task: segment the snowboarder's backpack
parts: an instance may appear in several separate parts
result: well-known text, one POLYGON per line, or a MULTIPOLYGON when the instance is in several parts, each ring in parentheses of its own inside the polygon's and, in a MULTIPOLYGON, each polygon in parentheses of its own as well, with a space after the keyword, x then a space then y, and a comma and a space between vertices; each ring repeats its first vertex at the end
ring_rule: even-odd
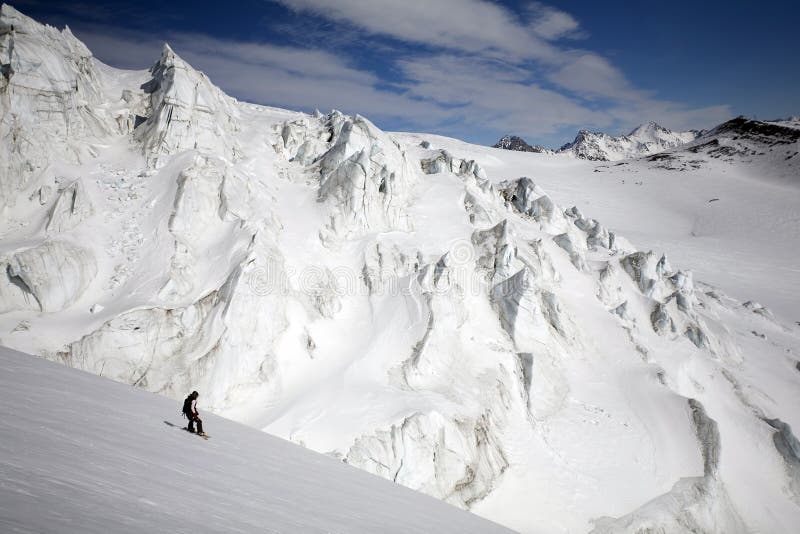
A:
POLYGON ((190 394, 184 401, 182 412, 183 416, 187 418, 191 418, 193 414, 191 408, 192 402, 193 400, 191 395, 190 394))

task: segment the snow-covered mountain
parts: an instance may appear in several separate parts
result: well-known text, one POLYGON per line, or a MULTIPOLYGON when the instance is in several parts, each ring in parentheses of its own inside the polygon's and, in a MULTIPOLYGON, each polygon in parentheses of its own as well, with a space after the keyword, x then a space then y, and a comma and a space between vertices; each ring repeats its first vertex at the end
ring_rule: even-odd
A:
POLYGON ((335 113, 311 115, 237 102, 167 47, 149 71, 123 72, 99 63, 69 31, 43 26, 5 5, 0 9, 0 55, 6 75, 0 87, 0 188, 0 343, 176 399, 197 388, 207 408, 525 532, 635 532, 646 528, 668 532, 790 531, 800 518, 800 476, 792 426, 798 428, 800 332, 789 320, 790 304, 774 313, 754 299, 779 303, 796 292, 792 269, 780 271, 789 282, 783 290, 743 269, 758 255, 763 275, 783 257, 751 244, 766 219, 785 253, 800 240, 788 214, 796 209, 797 190, 744 179, 727 187, 731 218, 708 210, 707 198, 696 199, 713 167, 688 186, 653 196, 633 178, 690 175, 644 166, 609 170, 585 160, 479 147, 432 135, 384 133, 366 118, 335 113), (689 260, 673 265, 662 251, 640 250, 616 228, 655 248, 675 236, 710 234, 714 253, 678 248, 681 257, 698 263, 724 290, 695 279, 689 260), (614 221, 610 226, 595 219, 595 211, 614 221))
POLYGON ((698 137, 694 142, 657 154, 651 155, 647 159, 660 167, 673 170, 683 170, 707 166, 708 162, 716 160, 737 166, 750 168, 752 174, 786 183, 800 184, 800 123, 792 118, 778 121, 761 121, 738 117, 719 125, 698 137))
POLYGON ((0 347, 0 508, 0 528, 3 532, 116 533, 166 532, 179 533, 206 532, 355 533, 512 532, 424 495, 369 475, 298 446, 210 414, 202 414, 206 426, 214 436, 206 442, 180 429, 186 424, 173 401, 0 347))
POLYGON ((530 145, 523 139, 517 136, 507 135, 500 138, 498 142, 492 147, 495 148, 525 152, 548 153, 553 152, 539 145, 530 145))
POLYGON ((786 118, 767 121, 766 122, 782 126, 785 126, 797 129, 800 128, 800 116, 791 116, 786 118))
POLYGON ((618 136, 612 136, 607 134, 581 130, 573 141, 561 147, 558 152, 589 160, 614 161, 633 158, 656 153, 688 143, 697 138, 700 133, 696 131, 674 132, 653 122, 649 122, 638 127, 626 135, 618 136))

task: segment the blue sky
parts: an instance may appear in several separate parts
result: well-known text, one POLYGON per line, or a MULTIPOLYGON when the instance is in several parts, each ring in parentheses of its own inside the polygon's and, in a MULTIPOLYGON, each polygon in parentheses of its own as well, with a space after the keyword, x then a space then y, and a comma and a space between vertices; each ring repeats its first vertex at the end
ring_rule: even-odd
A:
POLYGON ((800 3, 783 1, 564 2, 461 0, 239 0, 234 2, 74 1, 23 0, 9 3, 41 22, 70 27, 104 63, 123 68, 148 68, 159 56, 163 41, 169 42, 175 51, 232 96, 249 101, 307 111, 337 109, 366 116, 384 129, 435 132, 489 145, 504 133, 514 133, 546 146, 558 146, 572 139, 580 127, 620 134, 652 119, 672 129, 707 128, 738 114, 764 119, 800 114, 800 59, 795 34, 800 24, 800 3))

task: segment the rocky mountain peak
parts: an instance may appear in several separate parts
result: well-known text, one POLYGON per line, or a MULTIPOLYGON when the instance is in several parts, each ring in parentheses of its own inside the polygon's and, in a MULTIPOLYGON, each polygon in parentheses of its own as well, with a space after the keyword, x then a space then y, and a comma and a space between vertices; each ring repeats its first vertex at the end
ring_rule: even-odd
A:
POLYGON ((513 135, 504 135, 492 148, 497 148, 516 151, 544 153, 549 151, 547 149, 539 145, 531 145, 519 136, 513 135))
POLYGON ((649 133, 658 132, 662 132, 671 133, 671 130, 662 126, 653 120, 648 122, 640 125, 632 130, 628 135, 630 137, 640 136, 640 135, 649 133))

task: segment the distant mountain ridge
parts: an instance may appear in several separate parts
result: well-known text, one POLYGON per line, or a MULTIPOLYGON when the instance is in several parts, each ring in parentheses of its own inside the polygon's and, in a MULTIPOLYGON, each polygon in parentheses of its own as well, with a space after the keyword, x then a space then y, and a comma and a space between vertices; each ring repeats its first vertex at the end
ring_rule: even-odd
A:
POLYGON ((558 154, 594 161, 616 161, 645 157, 673 169, 673 164, 666 162, 680 163, 680 153, 696 154, 703 153, 712 158, 729 160, 733 157, 744 157, 749 161, 756 157, 779 160, 775 162, 781 168, 787 168, 791 171, 800 152, 800 117, 796 116, 766 121, 761 121, 739 116, 708 130, 675 132, 652 121, 641 125, 626 135, 616 136, 584 129, 580 130, 573 141, 564 145, 557 150, 551 150, 538 145, 530 145, 523 138, 513 135, 504 136, 492 147, 516 151, 558 154))
POLYGON ((712 129, 705 131, 690 143, 646 156, 649 161, 656 162, 658 167, 676 170, 684 170, 688 168, 696 168, 703 163, 704 158, 709 160, 716 159, 730 163, 754 165, 760 165, 763 169, 762 175, 796 183, 800 161, 800 121, 798 117, 769 121, 760 121, 740 116, 725 122, 712 129))
POLYGON ((643 156, 657 153, 689 143, 695 140, 702 133, 695 130, 680 132, 674 132, 652 121, 636 128, 626 135, 618 136, 613 136, 600 132, 593 132, 586 130, 580 130, 574 141, 564 145, 556 152, 569 154, 582 159, 605 161, 615 161, 643 156))
POLYGON ((584 129, 580 130, 573 141, 562 146, 557 150, 551 150, 539 145, 531 145, 519 136, 513 135, 504 135, 493 147, 508 150, 541 153, 563 153, 582 159, 602 161, 615 161, 654 154, 692 142, 704 132, 694 130, 682 132, 675 132, 651 121, 639 126, 626 135, 616 136, 584 129))

